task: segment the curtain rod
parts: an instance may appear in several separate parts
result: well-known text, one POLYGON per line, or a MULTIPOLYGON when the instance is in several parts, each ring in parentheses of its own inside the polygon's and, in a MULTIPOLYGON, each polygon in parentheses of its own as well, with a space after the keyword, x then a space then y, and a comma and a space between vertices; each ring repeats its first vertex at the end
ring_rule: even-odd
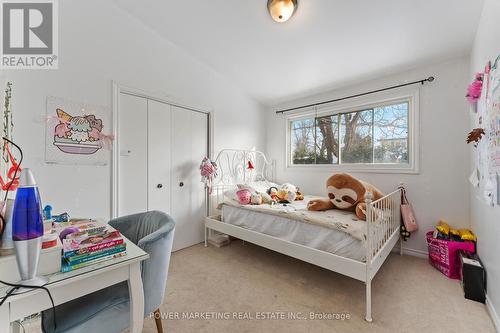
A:
POLYGON ((423 84, 427 82, 433 82, 435 79, 434 75, 427 78, 420 80, 402 84, 384 88, 370 91, 358 94, 348 96, 344 97, 316 103, 295 107, 290 108, 277 111, 276 110, 276 114, 282 114, 287 112, 296 110, 304 108, 316 106, 344 100, 358 97, 375 93, 385 91, 402 87, 417 84, 423 84))

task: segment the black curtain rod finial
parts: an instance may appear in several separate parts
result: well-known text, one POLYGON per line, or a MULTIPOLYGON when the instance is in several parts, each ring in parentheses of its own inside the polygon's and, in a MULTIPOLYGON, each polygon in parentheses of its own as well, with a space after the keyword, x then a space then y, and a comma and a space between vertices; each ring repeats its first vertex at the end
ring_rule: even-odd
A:
POLYGON ((428 83, 429 82, 433 82, 435 79, 435 77, 433 76, 431 76, 427 78, 428 83))

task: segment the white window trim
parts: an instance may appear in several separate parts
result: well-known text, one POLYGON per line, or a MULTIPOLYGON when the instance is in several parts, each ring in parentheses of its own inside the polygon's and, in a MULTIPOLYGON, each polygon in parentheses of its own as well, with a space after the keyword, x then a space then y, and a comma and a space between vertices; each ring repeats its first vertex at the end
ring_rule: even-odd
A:
POLYGON ((333 171, 354 172, 377 173, 412 174, 418 174, 420 170, 420 123, 419 96, 420 88, 408 87, 374 95, 357 98, 328 106, 318 107, 317 110, 311 108, 306 111, 300 110, 286 114, 284 118, 284 125, 286 129, 285 154, 286 168, 293 170, 305 169, 319 171, 333 171), (369 163, 349 164, 342 164, 338 165, 332 164, 292 164, 290 134, 290 121, 295 120, 330 114, 346 113, 356 111, 360 111, 387 103, 387 104, 408 99, 409 103, 409 131, 408 135, 409 145, 409 157, 410 163, 405 165, 395 164, 373 164, 369 163))

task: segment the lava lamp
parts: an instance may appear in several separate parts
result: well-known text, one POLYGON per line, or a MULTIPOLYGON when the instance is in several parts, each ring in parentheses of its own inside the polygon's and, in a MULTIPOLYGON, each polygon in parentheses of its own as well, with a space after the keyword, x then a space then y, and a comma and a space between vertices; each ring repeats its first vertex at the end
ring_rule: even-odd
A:
POLYGON ((19 188, 18 187, 14 204, 12 220, 12 234, 19 272, 21 277, 20 285, 33 286, 40 286, 47 283, 47 279, 43 277, 36 277, 44 230, 40 196, 35 180, 29 168, 26 168, 21 171, 19 188))

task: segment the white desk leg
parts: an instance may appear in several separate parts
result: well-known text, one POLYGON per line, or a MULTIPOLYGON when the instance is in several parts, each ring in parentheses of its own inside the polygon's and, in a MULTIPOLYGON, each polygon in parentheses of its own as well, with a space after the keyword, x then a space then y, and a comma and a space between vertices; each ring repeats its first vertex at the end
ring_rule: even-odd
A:
POLYGON ((7 302, 0 306, 0 333, 10 333, 10 321, 9 308, 10 304, 7 302))
POLYGON ((136 262, 129 266, 129 277, 128 284, 129 288, 130 304, 130 327, 131 333, 138 333, 142 332, 144 316, 144 294, 140 268, 140 263, 136 262))

